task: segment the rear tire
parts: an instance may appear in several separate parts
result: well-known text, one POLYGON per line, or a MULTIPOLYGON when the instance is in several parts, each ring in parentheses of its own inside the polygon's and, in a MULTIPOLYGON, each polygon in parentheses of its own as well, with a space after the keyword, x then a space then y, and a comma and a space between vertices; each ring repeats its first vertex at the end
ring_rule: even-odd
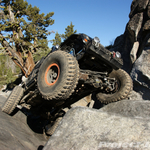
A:
POLYGON ((114 70, 110 73, 109 77, 114 78, 116 79, 119 85, 118 89, 116 89, 116 92, 112 93, 101 93, 101 92, 96 95, 97 99, 102 103, 106 104, 117 101, 127 98, 130 94, 131 90, 132 90, 133 86, 132 80, 128 73, 121 69, 117 69, 119 70, 114 70))
POLYGON ((52 136, 59 125, 62 119, 62 117, 58 117, 53 124, 46 132, 46 133, 48 136, 52 136))
POLYGON ((69 97, 74 91, 78 82, 79 76, 79 66, 77 61, 75 57, 74 57, 68 53, 63 51, 56 51, 52 53, 44 60, 44 61, 40 67, 38 75, 37 82, 38 88, 40 92, 44 99, 51 100, 55 99, 56 100, 65 99, 69 98, 69 97))
POLYGON ((13 91, 11 93, 4 104, 3 103, 2 110, 2 111, 10 115, 11 114, 13 113, 17 105, 21 99, 21 98, 23 95, 23 88, 21 86, 17 86, 15 87, 14 87, 13 91))

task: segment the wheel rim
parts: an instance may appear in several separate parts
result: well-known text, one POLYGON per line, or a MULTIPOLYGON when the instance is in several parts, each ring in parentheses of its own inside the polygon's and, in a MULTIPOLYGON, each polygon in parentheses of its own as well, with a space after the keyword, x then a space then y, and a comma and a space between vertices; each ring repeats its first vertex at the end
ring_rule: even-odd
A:
POLYGON ((119 81, 117 79, 117 82, 115 84, 115 90, 114 88, 113 93, 117 92, 118 91, 119 91, 121 85, 119 81))
POLYGON ((55 63, 54 63, 50 65, 49 66, 46 70, 45 75, 44 79, 45 77, 45 83, 49 86, 50 86, 54 85, 57 81, 59 77, 60 73, 60 69, 58 65, 55 63))
POLYGON ((113 82, 115 82, 115 85, 113 86, 113 90, 107 89, 107 88, 101 93, 109 94, 113 94, 117 92, 117 90, 118 92, 121 87, 121 84, 119 80, 115 79, 117 80, 113 82))

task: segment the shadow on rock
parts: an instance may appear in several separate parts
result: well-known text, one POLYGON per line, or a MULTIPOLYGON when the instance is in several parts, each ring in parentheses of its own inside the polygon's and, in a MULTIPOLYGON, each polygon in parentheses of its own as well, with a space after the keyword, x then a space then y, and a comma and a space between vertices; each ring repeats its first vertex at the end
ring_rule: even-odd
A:
POLYGON ((32 115, 27 116, 27 123, 31 130, 36 133, 41 134, 45 133, 44 132, 45 127, 48 123, 48 120, 44 119, 43 118, 39 116, 35 116, 31 114, 32 115))

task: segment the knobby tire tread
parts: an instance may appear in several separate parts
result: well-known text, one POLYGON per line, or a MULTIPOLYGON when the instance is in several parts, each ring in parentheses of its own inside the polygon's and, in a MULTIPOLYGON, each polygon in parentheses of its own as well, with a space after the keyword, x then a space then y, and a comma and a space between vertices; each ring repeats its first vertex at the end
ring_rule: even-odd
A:
POLYGON ((10 115, 15 109, 20 100, 23 95, 23 88, 20 86, 16 86, 11 93, 4 104, 3 103, 2 110, 2 111, 10 115))
POLYGON ((96 96, 98 100, 102 103, 107 104, 113 102, 119 101, 124 99, 128 97, 129 97, 130 93, 132 92, 133 86, 132 80, 128 73, 125 71, 121 69, 117 69, 119 70, 112 72, 115 73, 116 71, 117 75, 117 79, 118 77, 121 81, 122 79, 121 83, 122 85, 122 83, 125 84, 122 90, 120 92, 120 90, 113 94, 108 94, 108 97, 106 93, 101 93, 101 92, 96 95, 98 96, 96 96))
POLYGON ((69 64, 65 66, 67 71, 65 75, 65 78, 63 80, 60 84, 59 88, 58 88, 56 92, 56 90, 51 94, 46 95, 46 94, 42 92, 42 90, 39 83, 38 85, 37 83, 39 91, 42 95, 43 98, 49 100, 53 100, 53 99, 57 100, 64 99, 70 98, 69 97, 74 91, 78 82, 79 78, 79 66, 77 61, 75 57, 64 51, 59 51, 59 50, 57 51, 52 53, 49 57, 52 57, 50 56, 56 54, 62 57, 65 57, 65 61, 69 64))
POLYGON ((51 136, 51 134, 52 136, 59 125, 62 119, 62 117, 59 117, 59 119, 58 117, 52 126, 47 133, 47 134, 51 136))

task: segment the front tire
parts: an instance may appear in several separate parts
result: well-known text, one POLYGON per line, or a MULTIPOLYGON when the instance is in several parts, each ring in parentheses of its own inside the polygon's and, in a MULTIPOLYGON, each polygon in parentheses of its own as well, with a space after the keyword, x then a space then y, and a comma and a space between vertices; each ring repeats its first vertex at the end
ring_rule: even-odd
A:
POLYGON ((44 61, 40 67, 38 75, 37 82, 38 88, 41 94, 44 99, 51 100, 55 99, 56 100, 65 99, 69 98, 69 97, 74 91, 78 82, 79 76, 79 66, 77 61, 75 57, 66 52, 58 50, 50 54, 44 61))
POLYGON ((21 86, 18 86, 14 87, 13 91, 11 93, 4 104, 3 103, 2 110, 2 111, 10 115, 11 114, 12 114, 17 106, 17 105, 21 99, 21 98, 23 95, 23 88, 21 86))
POLYGON ((119 70, 114 70, 110 73, 109 77, 114 78, 116 79, 119 86, 118 87, 114 93, 101 93, 101 92, 96 95, 97 99, 102 103, 106 104, 117 101, 127 98, 131 91, 133 87, 132 79, 131 78, 128 73, 121 69, 117 69, 119 70))

